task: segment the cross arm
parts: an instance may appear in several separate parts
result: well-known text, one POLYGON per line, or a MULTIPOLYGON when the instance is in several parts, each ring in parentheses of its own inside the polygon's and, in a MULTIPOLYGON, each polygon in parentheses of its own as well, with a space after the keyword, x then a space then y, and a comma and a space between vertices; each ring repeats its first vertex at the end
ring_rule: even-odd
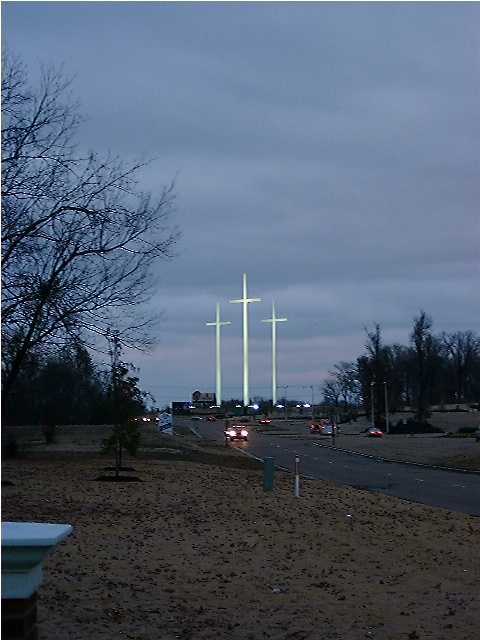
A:
POLYGON ((259 298, 242 298, 244 299, 231 300, 228 302, 233 303, 244 303, 259 302, 262 300, 259 298))

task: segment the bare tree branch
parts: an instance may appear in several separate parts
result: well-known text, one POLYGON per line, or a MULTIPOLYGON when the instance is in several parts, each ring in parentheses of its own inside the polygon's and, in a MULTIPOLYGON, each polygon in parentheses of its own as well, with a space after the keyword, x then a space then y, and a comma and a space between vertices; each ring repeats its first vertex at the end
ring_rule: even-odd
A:
POLYGON ((81 120, 77 105, 69 96, 70 81, 59 71, 50 69, 43 72, 40 88, 29 87, 26 69, 19 61, 5 56, 2 84, 2 200, 2 296, 4 368, 4 391, 8 392, 29 353, 42 345, 55 344, 72 336, 92 334, 106 335, 108 327, 115 323, 125 345, 141 347, 152 342, 148 331, 156 317, 147 309, 154 289, 154 268, 158 261, 171 258, 173 248, 179 236, 178 231, 169 227, 169 219, 174 203, 174 184, 167 185, 157 198, 139 191, 137 179, 140 171, 147 165, 143 162, 128 166, 117 158, 90 153, 86 157, 76 151, 74 139, 81 120))

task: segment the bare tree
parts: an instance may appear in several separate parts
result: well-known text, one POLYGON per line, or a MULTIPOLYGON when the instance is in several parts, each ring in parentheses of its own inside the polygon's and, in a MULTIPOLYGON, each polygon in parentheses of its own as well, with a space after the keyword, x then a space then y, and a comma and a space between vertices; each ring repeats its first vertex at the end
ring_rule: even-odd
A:
POLYGON ((337 383, 341 391, 340 395, 343 401, 345 408, 357 406, 360 404, 361 390, 356 364, 352 362, 341 361, 340 363, 335 364, 333 370, 328 372, 337 383))
POLYGON ((142 163, 126 166, 119 159, 94 153, 83 155, 76 150, 74 140, 80 121, 77 106, 69 96, 69 83, 60 71, 48 70, 43 73, 40 88, 30 88, 26 70, 19 61, 5 56, 2 83, 2 240, 3 392, 8 394, 28 354, 40 346, 61 344, 65 337, 84 335, 89 332, 105 335, 112 323, 119 327, 123 343, 131 345, 145 345, 149 339, 147 328, 155 318, 144 310, 154 288, 153 267, 158 260, 170 257, 178 233, 167 226, 173 202, 173 185, 166 187, 157 199, 139 190, 137 179, 142 163))
POLYGON ((324 403, 335 409, 336 412, 339 406, 341 395, 342 397, 342 388, 340 383, 337 379, 334 378, 326 380, 322 388, 323 398, 324 403))
POLYGON ((455 393, 455 398, 457 402, 463 401, 469 395, 472 375, 476 358, 480 355, 480 339, 471 331, 459 331, 451 333, 443 333, 441 339, 444 348, 453 370, 456 388, 455 393))
POLYGON ((420 311, 419 317, 414 318, 413 327, 410 338, 415 354, 417 383, 416 396, 416 414, 418 422, 424 422, 427 416, 428 404, 427 399, 430 374, 430 362, 434 346, 434 340, 431 332, 432 324, 432 320, 424 311, 420 311))

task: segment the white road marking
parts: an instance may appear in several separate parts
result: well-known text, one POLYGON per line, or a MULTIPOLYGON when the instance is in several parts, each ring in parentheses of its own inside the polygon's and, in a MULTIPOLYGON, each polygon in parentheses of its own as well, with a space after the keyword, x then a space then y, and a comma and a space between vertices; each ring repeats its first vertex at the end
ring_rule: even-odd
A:
POLYGON ((465 485, 457 484, 454 484, 452 485, 453 487, 466 488, 465 485))

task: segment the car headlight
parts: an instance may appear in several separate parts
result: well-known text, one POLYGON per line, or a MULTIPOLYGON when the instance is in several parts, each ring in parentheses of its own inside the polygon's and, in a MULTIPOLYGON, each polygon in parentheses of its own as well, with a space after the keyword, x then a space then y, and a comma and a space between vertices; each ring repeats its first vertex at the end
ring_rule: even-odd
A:
POLYGON ((241 430, 241 436, 243 437, 248 436, 248 431, 246 430, 241 430))
POLYGON ((232 437, 236 436, 236 431, 234 430, 230 430, 229 432, 228 430, 228 435, 232 436, 232 437))

